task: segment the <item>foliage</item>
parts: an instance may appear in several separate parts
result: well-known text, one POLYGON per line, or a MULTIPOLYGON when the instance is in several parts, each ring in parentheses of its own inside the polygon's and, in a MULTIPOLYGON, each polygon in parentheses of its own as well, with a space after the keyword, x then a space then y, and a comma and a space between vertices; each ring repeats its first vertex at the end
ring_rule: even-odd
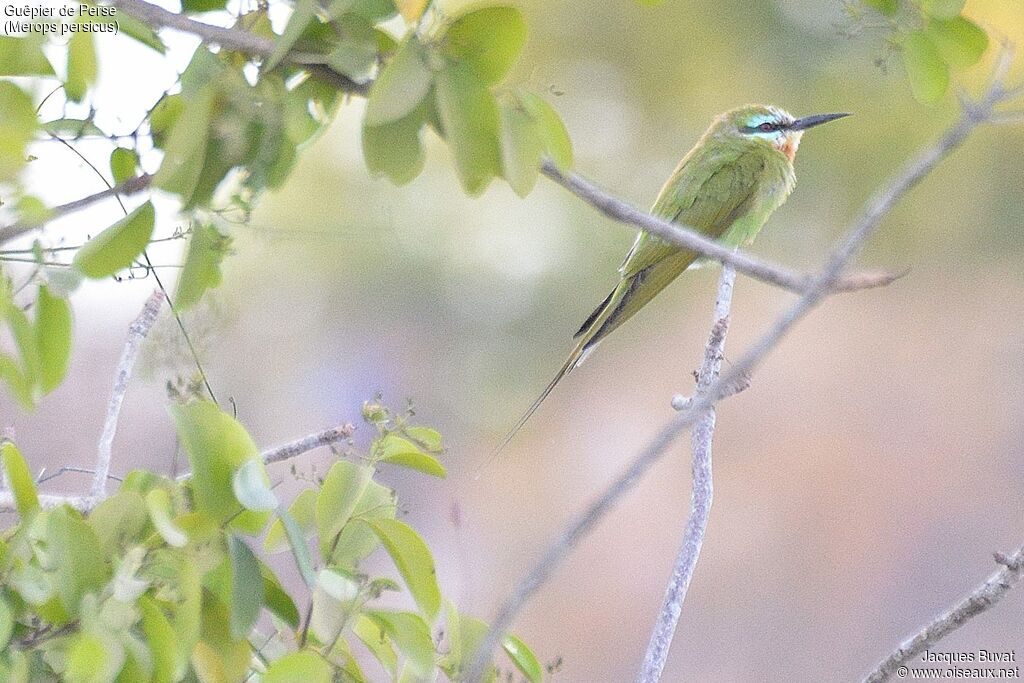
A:
MULTIPOLYGON (((485 624, 461 612, 441 594, 431 553, 421 534, 400 518, 396 492, 377 481, 380 468, 390 463, 444 478, 440 434, 376 406, 370 415, 377 433, 366 453, 336 459, 324 476, 309 480, 289 505, 279 502, 258 451, 242 425, 211 403, 197 401, 173 406, 172 413, 193 474, 180 481, 142 470, 130 472, 117 492, 86 514, 65 506, 42 510, 28 466, 13 442, 4 442, 0 456, 21 519, 0 537, 0 677, 4 681, 52 680, 83 681, 299 681, 433 680, 441 673, 455 681, 486 630, 485 624), (301 577, 301 590, 288 591, 271 565, 270 555, 288 549, 301 577), (364 573, 362 562, 379 550, 389 556, 402 583, 364 573), (396 609, 381 595, 401 591, 404 585, 414 609, 396 609), (266 530, 262 545, 255 538, 266 530)), ((541 668, 529 647, 511 635, 504 644, 513 666, 530 681, 540 681, 541 668)))
POLYGON ((949 89, 951 70, 969 67, 979 62, 989 43, 987 33, 980 27, 962 14, 966 0, 862 0, 871 13, 884 19, 890 34, 890 44, 900 55, 914 97, 924 103, 934 103, 943 97, 949 89))

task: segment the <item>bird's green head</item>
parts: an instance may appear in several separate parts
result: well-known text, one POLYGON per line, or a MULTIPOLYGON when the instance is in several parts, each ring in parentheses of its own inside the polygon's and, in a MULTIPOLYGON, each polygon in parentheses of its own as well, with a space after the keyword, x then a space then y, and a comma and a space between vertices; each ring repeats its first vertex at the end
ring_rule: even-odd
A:
POLYGON ((804 131, 810 128, 849 115, 844 113, 817 115, 800 118, 796 118, 781 108, 770 105, 748 105, 727 112, 718 117, 713 127, 715 134, 748 141, 754 144, 769 144, 792 160, 795 155, 804 131))

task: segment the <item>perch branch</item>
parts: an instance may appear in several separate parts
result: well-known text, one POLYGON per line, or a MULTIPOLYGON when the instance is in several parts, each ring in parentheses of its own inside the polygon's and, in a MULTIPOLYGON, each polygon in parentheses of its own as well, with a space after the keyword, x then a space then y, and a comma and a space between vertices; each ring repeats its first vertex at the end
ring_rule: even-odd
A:
MULTIPOLYGON (((691 510, 684 531, 682 544, 675 562, 664 600, 653 630, 641 671, 637 679, 638 683, 655 683, 659 681, 666 662, 685 598, 702 548, 713 498, 712 457, 712 444, 716 419, 715 408, 711 407, 698 417, 691 430, 691 447, 693 452, 691 510)), ((735 272, 731 266, 725 265, 722 270, 712 328, 698 375, 696 394, 700 395, 709 388, 720 373, 729 323, 735 272)))
POLYGON ((1019 582, 1024 572, 1024 546, 1008 557, 996 553, 996 561, 1003 566, 989 576, 987 580, 959 602, 936 618, 921 630, 906 640, 886 658, 864 679, 864 683, 881 683, 890 679, 899 668, 949 634, 961 627, 972 618, 992 608, 1019 582))
POLYGON ((698 416, 751 375, 754 369, 792 327, 820 303, 893 206, 947 156, 960 145, 979 124, 987 122, 993 114, 993 106, 1002 99, 1004 91, 1000 79, 996 78, 981 100, 964 109, 960 117, 945 134, 906 165, 867 206, 832 254, 824 267, 793 306, 782 314, 736 364, 718 378, 703 395, 698 396, 659 432, 620 475, 563 532, 520 581, 502 604, 468 668, 467 680, 476 682, 480 679, 491 653, 524 604, 549 577, 576 545, 655 462, 667 451, 681 432, 692 425, 698 416))
POLYGON ((95 471, 90 494, 98 503, 106 494, 106 486, 110 465, 113 440, 115 436, 120 412, 133 368, 140 352, 142 343, 155 322, 165 298, 162 292, 154 291, 147 300, 140 314, 130 326, 127 340, 119 363, 98 449, 95 471))

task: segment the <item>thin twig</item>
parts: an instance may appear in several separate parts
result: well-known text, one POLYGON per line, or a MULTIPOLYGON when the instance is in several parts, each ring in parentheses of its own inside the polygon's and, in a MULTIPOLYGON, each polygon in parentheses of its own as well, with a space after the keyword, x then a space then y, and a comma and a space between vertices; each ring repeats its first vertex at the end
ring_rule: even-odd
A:
POLYGON ((864 679, 864 683, 881 683, 890 679, 902 666, 974 617, 992 608, 1018 583, 1024 574, 1024 546, 1008 557, 997 553, 996 560, 1002 567, 991 575, 986 581, 955 605, 943 613, 918 632, 906 640, 891 654, 887 657, 864 679))
MULTIPOLYGON (((551 161, 545 161, 541 170, 546 176, 613 220, 639 228, 672 244, 732 266, 739 272, 767 283, 798 293, 807 292, 815 278, 752 257, 707 237, 688 226, 668 221, 641 210, 610 194, 578 174, 560 171, 551 161)), ((848 275, 838 280, 829 291, 846 292, 888 285, 903 275, 883 272, 867 272, 848 275)))
POLYGON ((21 221, 0 227, 0 246, 26 233, 42 228, 49 222, 68 214, 76 212, 102 200, 112 197, 133 195, 148 188, 152 181, 152 176, 147 173, 128 179, 116 186, 96 193, 52 208, 42 220, 30 221, 21 221))
MULTIPOLYGON (((655 683, 659 681, 666 662, 684 601, 701 551, 713 500, 712 446, 716 417, 715 410, 712 406, 698 418, 691 431, 691 447, 693 452, 691 510, 663 603, 654 627, 643 664, 637 679, 638 683, 655 683)), ((726 336, 728 331, 735 271, 731 266, 725 265, 722 270, 712 328, 698 375, 696 395, 706 391, 718 377, 722 364, 726 336)))
POLYGON ((156 320, 165 297, 161 291, 155 291, 147 300, 140 314, 130 326, 127 340, 118 367, 101 437, 99 442, 95 472, 90 494, 98 502, 106 496, 106 486, 110 465, 113 440, 116 432, 119 415, 132 371, 141 349, 141 345, 156 320))
POLYGON ((824 268, 794 305, 782 314, 749 350, 686 408, 667 424, 630 464, 563 532, 520 581, 500 607, 487 634, 482 640, 468 670, 467 680, 475 682, 480 679, 490 655, 524 604, 549 577, 576 545, 638 480, 670 447, 682 431, 691 426, 699 416, 738 384, 743 382, 792 327, 818 305, 830 292, 842 273, 895 204, 950 153, 961 145, 975 128, 992 116, 992 106, 999 101, 1002 89, 998 80, 976 105, 964 110, 963 114, 943 136, 904 167, 867 206, 830 257, 824 268))

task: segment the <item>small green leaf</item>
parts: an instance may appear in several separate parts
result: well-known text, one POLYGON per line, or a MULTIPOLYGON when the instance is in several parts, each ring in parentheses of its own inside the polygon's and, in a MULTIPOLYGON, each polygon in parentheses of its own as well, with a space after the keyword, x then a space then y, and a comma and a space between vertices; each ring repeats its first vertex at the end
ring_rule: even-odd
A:
POLYGON ((154 138, 166 152, 153 181, 154 186, 179 195, 186 204, 190 202, 195 191, 208 153, 210 130, 216 102, 216 91, 208 86, 186 100, 173 97, 165 98, 155 110, 151 122, 154 128, 154 138))
POLYGON ((305 539, 298 524, 288 511, 282 506, 276 511, 283 524, 296 564, 305 583, 311 590, 316 584, 316 577, 305 539))
POLYGON ((142 627, 153 661, 153 683, 171 683, 178 678, 177 673, 177 635, 173 627, 156 602, 150 596, 143 596, 138 602, 142 617, 142 627))
POLYGON ((54 134, 63 134, 68 135, 74 138, 93 135, 100 136, 105 136, 105 134, 94 122, 90 120, 70 118, 60 118, 40 124, 42 128, 47 131, 54 134))
POLYGON ((945 94, 949 83, 949 67, 925 32, 919 30, 908 34, 902 45, 902 55, 914 97, 922 103, 934 103, 945 94))
POLYGON ((2 458, 7 483, 13 494, 16 507, 21 518, 24 519, 32 512, 39 509, 38 497, 34 480, 22 455, 15 445, 9 441, 4 441, 0 446, 0 458, 2 458))
POLYGON ((266 607, 276 616, 294 629, 298 628, 300 624, 300 616, 297 606, 271 569, 261 561, 260 568, 266 607))
MULTIPOLYGON (((301 491, 288 508, 289 512, 298 525, 304 537, 311 535, 315 530, 315 513, 317 497, 317 489, 308 488, 301 491)), ((280 518, 273 522, 268 530, 264 543, 264 549, 268 552, 274 552, 284 549, 287 539, 284 524, 280 518)))
POLYGON ((373 468, 358 466, 345 460, 339 460, 333 464, 325 477, 317 498, 316 509, 316 521, 322 556, 327 558, 331 548, 336 544, 335 539, 349 521, 373 474, 373 468))
POLYGON ((76 634, 67 650, 67 658, 66 667, 63 673, 63 679, 69 683, 111 683, 120 670, 124 660, 124 651, 114 639, 102 637, 97 633, 87 631, 76 634))
MULTIPOLYGON (((322 548, 324 560, 336 568, 354 569, 360 561, 381 545, 380 541, 372 530, 366 524, 350 523, 345 525, 335 539, 333 553, 329 547, 322 548)), ((367 483, 366 489, 360 497, 351 516, 363 520, 394 518, 396 509, 394 492, 372 480, 367 483)))
POLYGON ((0 81, 0 112, 4 112, 0 119, 0 181, 7 180, 16 174, 26 162, 26 146, 33 137, 38 123, 33 102, 25 92, 9 81, 0 81))
POLYGON ((989 39, 985 31, 968 19, 961 17, 956 17, 949 20, 931 19, 926 29, 926 33, 945 60, 954 66, 962 68, 972 66, 978 62, 988 47, 989 39))
POLYGON ((182 0, 182 11, 186 13, 198 13, 216 11, 225 9, 228 0, 182 0))
POLYGON ((524 674, 531 683, 540 683, 543 678, 543 668, 530 648, 517 637, 513 635, 507 635, 503 641, 503 648, 520 672, 524 674))
POLYGON ((259 459, 249 459, 244 462, 234 475, 232 483, 233 492, 240 503, 247 509, 259 512, 275 510, 279 504, 276 496, 270 487, 270 481, 264 465, 259 459))
POLYGON ((130 16, 123 12, 117 14, 117 23, 121 33, 151 48, 161 54, 166 54, 166 47, 154 29, 140 20, 130 16))
POLYGON ((451 59, 468 66, 484 83, 493 84, 500 82, 514 64, 523 46, 526 36, 526 24, 519 10, 508 6, 493 6, 471 11, 456 18, 442 37, 442 52, 451 59))
POLYGON ((329 51, 326 60, 328 65, 357 82, 365 82, 372 74, 377 63, 377 39, 375 29, 366 19, 351 13, 346 13, 333 20, 334 28, 344 38, 329 51))
POLYGON ((185 263, 178 280, 177 291, 174 301, 179 310, 186 310, 196 304, 207 290, 218 287, 222 280, 221 264, 230 249, 231 239, 223 235, 211 224, 204 223, 194 226, 185 263))
POLYGON ((267 71, 274 69, 285 57, 316 17, 316 0, 297 0, 293 11, 282 35, 275 43, 274 52, 264 61, 263 68, 267 71))
POLYGON ((412 25, 417 23, 423 14, 428 5, 430 0, 395 0, 395 4, 406 23, 412 25))
POLYGON ((369 126, 378 126, 404 118, 417 108, 429 91, 431 84, 431 74, 426 65, 423 47, 415 36, 411 36, 403 42, 370 88, 366 105, 365 124, 369 126))
POLYGON ((14 627, 14 616, 11 609, 6 600, 0 597, 0 651, 5 651, 14 627))
POLYGON ((66 299, 53 295, 46 285, 40 286, 37 299, 37 308, 35 328, 36 340, 40 362, 40 382, 43 393, 49 393, 61 383, 66 374, 69 365, 72 333, 72 316, 70 306, 66 299))
POLYGON ((174 522, 171 502, 168 492, 162 488, 154 488, 145 495, 146 506, 150 519, 157 532, 166 543, 173 547, 184 547, 188 541, 188 535, 174 522))
POLYGON ((116 147, 112 152, 110 158, 110 165, 112 174, 115 184, 119 184, 130 178, 135 177, 139 164, 139 156, 134 150, 120 147, 116 147))
POLYGON ((231 586, 230 629, 232 637, 237 640, 247 638, 258 620, 263 599, 263 582, 258 561, 247 544, 232 533, 228 540, 229 553, 231 565, 231 586))
POLYGON ((0 76, 54 76, 54 71, 42 49, 44 41, 39 38, 39 33, 23 37, 0 36, 0 76))
POLYGON ((400 120, 379 126, 369 126, 364 123, 362 131, 362 149, 368 170, 374 175, 385 175, 396 184, 401 185, 409 182, 418 176, 424 167, 425 156, 421 138, 421 129, 424 122, 422 112, 419 108, 400 120))
POLYGON ((404 427, 404 434, 428 451, 436 453, 443 451, 442 437, 440 433, 435 429, 424 427, 404 427))
POLYGON ((504 176, 518 196, 524 197, 532 190, 539 175, 541 159, 544 149, 535 121, 513 98, 505 98, 501 104, 501 152, 504 176))
POLYGON ((0 353, 0 378, 7 386, 24 411, 30 411, 35 407, 34 388, 33 384, 13 358, 6 354, 0 353))
POLYGON ((573 158, 572 144, 565 126, 556 112, 545 100, 529 92, 519 91, 517 95, 521 105, 535 121, 538 127, 538 132, 546 152, 557 167, 562 170, 567 170, 572 166, 573 158))
POLYGON ((93 33, 84 31, 77 31, 72 33, 68 43, 67 76, 64 89, 68 98, 76 103, 84 99, 86 93, 96 80, 98 69, 94 37, 93 33))
POLYGON ((963 9, 966 0, 921 0, 921 6, 923 11, 928 15, 937 19, 951 19, 958 16, 963 9))
POLYGON ((477 76, 465 66, 456 64, 448 67, 435 75, 437 108, 444 135, 455 158, 455 164, 465 190, 472 195, 478 194, 484 190, 492 177, 501 173, 501 165, 499 145, 499 114, 495 97, 477 76))
POLYGON ((378 519, 376 520, 365 520, 384 545, 395 564, 406 585, 420 609, 432 621, 436 616, 440 606, 440 595, 433 558, 427 545, 415 530, 403 522, 393 519, 378 519))
POLYGON ((333 679, 332 667, 323 657, 315 653, 307 651, 291 652, 271 663, 261 678, 262 683, 330 683, 333 679))
POLYGON ((188 455, 193 474, 191 481, 197 510, 208 515, 217 523, 224 523, 237 514, 240 506, 233 492, 234 473, 246 460, 259 458, 259 451, 243 426, 213 403, 197 400, 184 405, 172 406, 171 411, 183 446, 188 455))
POLYGON ((418 614, 407 612, 394 612, 378 610, 370 610, 365 614, 386 633, 405 657, 414 674, 421 678, 427 677, 434 669, 434 647, 429 626, 418 614))
POLYGON ((393 678, 397 670, 397 656, 385 630, 366 615, 360 615, 353 627, 353 631, 390 675, 393 678))
POLYGON ((47 516, 46 535, 47 550, 60 560, 53 573, 54 585, 67 615, 72 618, 77 617, 81 610, 83 597, 89 593, 98 592, 111 577, 110 565, 106 563, 98 536, 77 512, 63 506, 49 511, 47 516))
POLYGON ((74 267, 87 277, 95 279, 110 276, 131 265, 138 256, 144 251, 152 236, 155 218, 154 206, 148 200, 119 221, 91 239, 77 251, 73 260, 74 267))
POLYGON ((380 461, 398 465, 426 473, 441 478, 446 477, 446 471, 442 464, 434 457, 424 452, 411 442, 393 434, 387 434, 379 439, 375 445, 374 452, 378 454, 380 461))

